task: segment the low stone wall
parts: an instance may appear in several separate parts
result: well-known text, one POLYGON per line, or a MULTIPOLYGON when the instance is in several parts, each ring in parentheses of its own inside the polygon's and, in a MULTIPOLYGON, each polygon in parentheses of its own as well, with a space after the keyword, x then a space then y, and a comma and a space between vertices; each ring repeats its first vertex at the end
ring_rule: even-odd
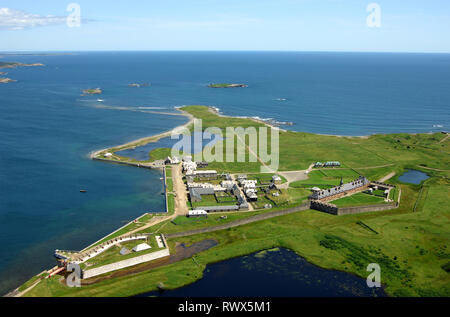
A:
POLYGON ((382 204, 363 206, 350 207, 342 208, 338 208, 337 216, 338 215, 340 215, 355 214, 368 212, 381 211, 394 209, 398 207, 398 203, 388 203, 386 204, 382 204))
POLYGON ((327 203, 319 201, 311 201, 311 209, 312 209, 325 212, 334 215, 338 215, 338 213, 339 209, 334 205, 327 203))
POLYGON ((258 215, 244 219, 233 221, 222 225, 200 229, 193 230, 185 232, 176 233, 170 234, 165 234, 167 239, 173 238, 177 238, 187 236, 223 230, 243 225, 258 221, 260 221, 288 214, 310 209, 310 201, 301 205, 288 209, 280 211, 273 212, 269 212, 258 215))
POLYGON ((395 185, 388 184, 383 182, 373 181, 372 180, 371 185, 380 186, 391 189, 395 187, 395 185))
POLYGON ((117 164, 124 165, 132 166, 141 168, 152 169, 161 169, 164 167, 162 166, 150 165, 146 165, 143 163, 138 163, 122 161, 106 159, 104 158, 93 157, 92 159, 96 161, 100 161, 104 162, 117 164))
POLYGON ((320 201, 311 201, 311 209, 312 209, 328 213, 334 215, 339 215, 337 216, 343 215, 363 213, 367 212, 380 211, 394 209, 398 207, 398 203, 391 203, 371 205, 364 206, 346 207, 338 207, 332 204, 327 203, 320 201))
POLYGON ((82 272, 82 279, 86 279, 108 273, 114 271, 133 266, 143 263, 166 257, 170 256, 169 248, 140 256, 114 263, 103 266, 96 268, 90 269, 82 272))
POLYGON ((369 188, 369 184, 366 184, 366 185, 347 191, 339 193, 335 195, 327 197, 320 199, 321 202, 326 202, 336 200, 340 198, 341 198, 353 195, 357 193, 362 192, 368 189, 369 188))

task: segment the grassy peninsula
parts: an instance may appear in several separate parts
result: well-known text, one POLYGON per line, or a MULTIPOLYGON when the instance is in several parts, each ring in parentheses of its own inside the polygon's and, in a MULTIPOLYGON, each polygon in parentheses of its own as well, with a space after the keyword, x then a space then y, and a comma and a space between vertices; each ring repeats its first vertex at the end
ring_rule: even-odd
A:
MULTIPOLYGON (((327 136, 301 132, 280 131, 280 175, 290 197, 289 204, 273 210, 299 205, 310 192, 306 189, 312 185, 331 186, 339 184, 341 179, 351 179, 356 175, 364 175, 372 179, 381 179, 397 186, 402 195, 398 209, 354 215, 336 216, 312 210, 303 211, 227 229, 167 240, 172 254, 176 251, 176 245, 183 242, 187 245, 207 239, 215 239, 219 245, 195 255, 195 261, 187 259, 139 273, 109 279, 79 288, 68 288, 59 281, 59 276, 42 280, 23 296, 129 296, 157 289, 161 284, 168 289, 180 287, 193 282, 201 278, 206 265, 226 259, 276 247, 289 248, 312 263, 325 268, 343 271, 367 278, 366 266, 370 263, 378 263, 381 267, 381 279, 387 293, 392 296, 450 296, 450 209, 447 204, 450 193, 450 141, 446 133, 422 134, 391 134, 362 137, 327 136), (288 171, 307 170, 315 161, 335 160, 342 162, 341 168, 315 169, 309 173, 308 179, 290 181, 288 171), (427 173, 431 177, 418 185, 403 183, 397 178, 408 169, 416 169, 427 173)), ((174 233, 217 225, 219 221, 228 222, 248 217, 268 211, 261 210, 255 212, 231 213, 224 220, 219 213, 201 221, 192 221, 182 216, 144 228, 142 232, 174 233)), ((222 130, 229 126, 261 127, 264 123, 249 119, 220 116, 204 106, 188 106, 182 110, 197 118, 203 119, 203 128, 216 127, 222 130)), ((224 163, 210 163, 209 168, 235 173, 252 173, 258 176, 261 163, 224 163)), ((366 197, 351 197, 359 203, 365 203, 366 197)), ((174 209, 173 194, 170 199, 170 210, 174 209)), ((344 199, 338 203, 345 205, 350 203, 344 199)), ((173 169, 167 176, 174 179, 173 169)), ((254 155, 247 150, 247 157, 254 155)))

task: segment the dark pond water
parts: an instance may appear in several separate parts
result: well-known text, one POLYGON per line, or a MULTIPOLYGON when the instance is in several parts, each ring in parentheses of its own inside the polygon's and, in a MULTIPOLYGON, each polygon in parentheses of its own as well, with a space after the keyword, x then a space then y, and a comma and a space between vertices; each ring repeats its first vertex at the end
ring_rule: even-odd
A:
POLYGON ((156 142, 152 142, 145 145, 134 148, 116 152, 118 155, 126 157, 132 158, 139 161, 144 161, 149 159, 149 152, 155 149, 160 148, 172 148, 176 144, 181 141, 184 143, 178 143, 184 147, 178 149, 185 151, 183 152, 194 154, 198 153, 202 151, 204 147, 209 146, 215 145, 218 141, 222 140, 222 136, 204 132, 206 133, 198 132, 193 132, 190 137, 182 138, 181 135, 179 139, 173 139, 170 137, 166 137, 161 139, 156 142))
POLYGON ((398 178, 400 181, 406 183, 419 184, 423 181, 429 178, 429 177, 427 174, 417 170, 409 170, 406 172, 398 178))
POLYGON ((307 262, 307 261, 292 251, 285 249, 275 249, 228 260, 207 266, 202 279, 190 285, 177 289, 160 293, 156 291, 140 295, 141 296, 182 297, 306 297, 382 297, 386 296, 382 288, 372 289, 367 286, 366 280, 344 272, 323 269, 307 262))

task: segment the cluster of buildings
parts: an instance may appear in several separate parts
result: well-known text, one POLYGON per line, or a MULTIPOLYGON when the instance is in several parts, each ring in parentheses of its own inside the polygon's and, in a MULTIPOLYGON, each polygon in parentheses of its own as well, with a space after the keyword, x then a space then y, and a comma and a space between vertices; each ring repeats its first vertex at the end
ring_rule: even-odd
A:
POLYGON ((178 164, 180 163, 180 159, 177 157, 176 156, 172 158, 170 156, 165 160, 165 164, 167 165, 178 164))
POLYGON ((208 166, 208 162, 196 162, 192 161, 192 157, 191 156, 187 156, 183 158, 182 167, 183 171, 185 174, 188 181, 194 181, 195 178, 206 179, 215 179, 219 176, 216 170, 197 170, 200 168, 204 168, 208 166))
POLYGON ((216 171, 211 171, 197 170, 198 164, 189 160, 183 161, 183 172, 186 174, 187 186, 189 193, 189 198, 191 202, 200 202, 203 200, 202 196, 210 195, 214 196, 217 202, 223 197, 234 197, 234 203, 230 202, 230 204, 222 204, 218 203, 217 205, 197 207, 189 212, 188 217, 200 217, 205 215, 210 212, 223 212, 247 210, 249 209, 249 205, 247 201, 243 196, 237 184, 234 182, 229 174, 218 175, 216 171), (216 180, 220 178, 224 179, 218 184, 214 184, 206 182, 201 183, 197 182, 194 182, 194 179, 203 179, 216 180))
POLYGON ((256 201, 258 200, 256 184, 257 186, 257 180, 252 180, 242 179, 240 182, 241 187, 242 187, 245 194, 249 201, 256 201))
MULTIPOLYGON (((268 190, 276 188, 276 184, 280 184, 282 180, 280 176, 274 175, 270 181, 266 184, 258 184, 258 180, 247 179, 247 175, 238 175, 236 181, 228 174, 219 174, 214 170, 203 169, 209 166, 207 162, 194 162, 190 156, 182 157, 181 166, 186 178, 186 185, 188 190, 190 203, 193 204, 207 201, 205 196, 212 196, 216 199, 207 198, 212 201, 210 206, 203 206, 195 207, 188 213, 187 217, 204 217, 211 212, 224 212, 250 210, 249 202, 258 201, 258 190, 268 190)), ((169 164, 175 164, 176 160, 169 158, 165 161, 169 164)))
POLYGON ((338 161, 330 161, 328 162, 323 163, 321 162, 316 162, 314 165, 315 168, 326 167, 340 167, 341 165, 342 164, 338 161))

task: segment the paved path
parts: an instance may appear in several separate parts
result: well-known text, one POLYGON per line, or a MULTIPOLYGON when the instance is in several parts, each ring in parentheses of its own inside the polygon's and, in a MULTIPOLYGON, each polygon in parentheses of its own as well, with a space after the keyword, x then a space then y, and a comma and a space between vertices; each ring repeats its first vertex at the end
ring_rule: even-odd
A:
POLYGON ((378 182, 382 182, 383 183, 385 182, 396 175, 396 173, 394 172, 392 172, 387 175, 378 180, 378 182))
POLYGON ((288 188, 292 182, 300 181, 308 179, 308 175, 312 170, 314 164, 311 164, 307 170, 291 171, 277 172, 277 174, 283 176, 287 181, 287 182, 277 187, 284 189, 282 188, 288 188))
POLYGON ((418 165, 419 168, 423 168, 424 169, 436 171, 443 172, 449 172, 450 170, 437 169, 435 168, 426 167, 418 165))
POLYGON ((448 134, 447 132, 447 136, 440 141, 438 142, 441 143, 442 143, 446 141, 450 136, 449 132, 448 134))
POLYGON ((187 193, 186 186, 183 181, 182 168, 181 164, 172 166, 172 179, 173 183, 174 191, 176 195, 175 200, 175 216, 181 215, 185 215, 188 213, 187 200, 187 193))

